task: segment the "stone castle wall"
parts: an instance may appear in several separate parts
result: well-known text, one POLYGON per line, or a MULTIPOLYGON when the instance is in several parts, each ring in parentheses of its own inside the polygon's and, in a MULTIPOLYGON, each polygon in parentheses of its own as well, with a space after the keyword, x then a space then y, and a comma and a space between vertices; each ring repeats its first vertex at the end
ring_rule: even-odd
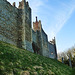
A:
POLYGON ((18 37, 17 35, 18 35, 17 29, 17 25, 18 19, 17 21, 18 17, 17 19, 18 13, 18 11, 16 7, 11 6, 11 4, 5 0, 0 0, 0 40, 3 41, 16 45, 17 45, 17 41, 18 37))
POLYGON ((29 3, 25 1, 27 0, 21 0, 23 1, 19 2, 19 6, 17 9, 14 2, 12 6, 9 2, 6 1, 8 0, 0 0, 0 40, 14 45, 18 46, 18 47, 26 49, 32 52, 34 52, 34 48, 37 52, 35 53, 37 53, 44 56, 53 58, 57 58, 56 55, 57 52, 56 51, 54 44, 52 44, 49 42, 48 41, 48 37, 46 33, 44 31, 42 27, 40 19, 38 22, 37 17, 36 18, 36 22, 33 23, 33 30, 32 28, 31 21, 32 23, 31 14, 31 7, 30 9, 29 4, 29 3))
POLYGON ((40 20, 38 21, 36 16, 36 20, 37 21, 33 22, 33 30, 32 34, 35 34, 31 37, 33 38, 32 42, 33 41, 40 47, 39 51, 40 50, 41 55, 55 59, 57 58, 56 54, 57 54, 55 46, 56 46, 55 42, 55 38, 50 42, 48 42, 48 37, 46 33, 44 31, 42 27, 41 21, 40 20))
POLYGON ((41 29, 42 39, 42 45, 43 55, 49 57, 49 53, 48 55, 49 52, 48 45, 48 37, 46 33, 45 33, 43 29, 41 29))
POLYGON ((37 42, 37 34, 33 29, 32 31, 32 35, 33 39, 32 37, 32 42, 38 43, 37 42))
POLYGON ((15 5, 13 6, 8 2, 6 1, 8 0, 0 0, 0 40, 2 41, 6 41, 4 42, 10 43, 19 47, 30 50, 31 52, 32 48, 32 34, 31 30, 32 32, 31 21, 31 9, 28 4, 28 2, 22 2, 25 0, 22 0, 19 4, 19 8, 16 8, 15 5))
POLYGON ((55 57, 56 59, 56 55, 54 45, 50 43, 48 43, 49 47, 49 57, 54 59, 55 57))

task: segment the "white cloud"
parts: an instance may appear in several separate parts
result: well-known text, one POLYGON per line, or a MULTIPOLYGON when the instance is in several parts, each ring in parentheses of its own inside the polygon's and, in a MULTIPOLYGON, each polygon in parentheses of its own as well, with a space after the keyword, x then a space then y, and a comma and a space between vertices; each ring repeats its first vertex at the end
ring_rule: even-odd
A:
POLYGON ((50 32, 48 31, 50 33, 48 33, 50 41, 51 39, 52 38, 58 34, 58 33, 69 19, 70 18, 72 14, 75 9, 75 5, 72 3, 70 3, 69 6, 66 4, 64 4, 62 8, 65 7, 65 9, 63 11, 57 12, 56 16, 54 17, 55 19, 55 21, 48 30, 52 30, 50 32))
POLYGON ((73 8, 69 9, 68 13, 66 9, 62 14, 61 12, 61 15, 56 16, 57 18, 57 22, 55 26, 56 30, 57 28, 57 34, 59 32, 64 25, 69 19, 71 16, 71 15, 73 12, 75 8, 75 7, 71 7, 73 8))

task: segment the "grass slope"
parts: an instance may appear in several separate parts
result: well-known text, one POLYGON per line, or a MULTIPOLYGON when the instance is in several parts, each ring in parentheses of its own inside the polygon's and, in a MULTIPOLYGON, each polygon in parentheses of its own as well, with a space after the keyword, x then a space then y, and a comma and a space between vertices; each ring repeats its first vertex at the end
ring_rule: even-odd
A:
POLYGON ((72 73, 72 69, 69 67, 61 63, 56 60, 55 60, 48 58, 35 54, 23 49, 18 48, 14 46, 0 41, 0 75, 73 75, 72 73))

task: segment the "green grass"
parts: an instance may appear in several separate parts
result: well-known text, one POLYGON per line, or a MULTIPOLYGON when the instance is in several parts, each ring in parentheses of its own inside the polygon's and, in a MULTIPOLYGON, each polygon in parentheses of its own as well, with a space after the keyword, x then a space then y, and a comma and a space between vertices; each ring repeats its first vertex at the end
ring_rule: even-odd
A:
POLYGON ((23 74, 30 75, 73 75, 74 70, 68 66, 61 63, 56 60, 55 60, 48 58, 35 54, 23 49, 17 48, 16 46, 5 43, 0 41, 0 75, 25 75, 23 74))

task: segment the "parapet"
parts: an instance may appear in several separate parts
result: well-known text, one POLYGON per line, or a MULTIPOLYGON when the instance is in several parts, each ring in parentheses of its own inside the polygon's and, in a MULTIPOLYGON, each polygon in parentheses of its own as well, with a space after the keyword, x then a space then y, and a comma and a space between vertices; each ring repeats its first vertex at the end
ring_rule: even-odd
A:
POLYGON ((3 1, 4 2, 10 6, 11 7, 16 7, 16 3, 15 2, 12 4, 7 0, 2 0, 1 3, 3 1))

